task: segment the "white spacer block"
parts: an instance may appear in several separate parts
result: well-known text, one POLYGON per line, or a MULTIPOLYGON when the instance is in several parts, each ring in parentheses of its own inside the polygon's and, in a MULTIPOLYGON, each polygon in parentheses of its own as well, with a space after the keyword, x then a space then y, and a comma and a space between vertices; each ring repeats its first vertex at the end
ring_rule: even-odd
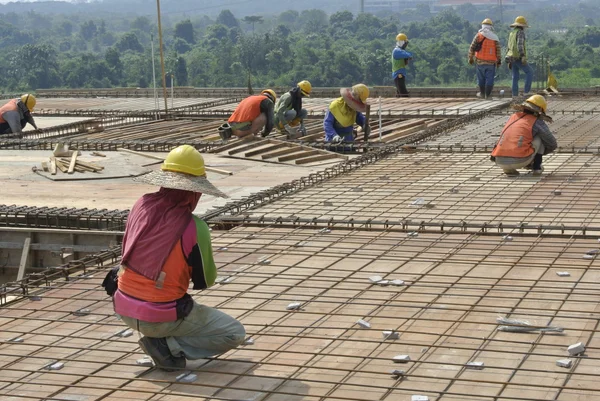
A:
POLYGON ((371 324, 368 322, 362 319, 360 319, 355 323, 358 324, 360 327, 365 328, 371 328, 371 324))
POLYGON ((564 359, 562 360, 557 360, 556 363, 557 366, 565 368, 571 368, 572 364, 572 360, 568 359, 564 359))
POLYGON ((568 347, 567 351, 568 351, 570 355, 577 355, 584 352, 585 350, 585 346, 583 342, 579 342, 568 347))
POLYGON ((411 359, 409 355, 398 355, 394 357, 393 358, 393 362, 398 363, 406 363, 410 361, 411 359))

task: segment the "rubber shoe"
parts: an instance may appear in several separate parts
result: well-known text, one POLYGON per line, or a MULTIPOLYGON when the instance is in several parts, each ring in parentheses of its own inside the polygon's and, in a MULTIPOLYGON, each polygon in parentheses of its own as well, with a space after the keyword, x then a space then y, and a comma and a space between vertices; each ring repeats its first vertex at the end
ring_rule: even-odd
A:
POLYGON ((229 140, 233 134, 233 133, 232 129, 228 123, 224 123, 218 128, 219 134, 222 140, 225 141, 229 140))
POLYGON ((533 169, 532 171, 532 175, 535 176, 541 176, 544 170, 544 168, 542 167, 539 169, 533 169))
POLYGON ((504 170, 504 174, 510 177, 515 177, 520 175, 519 171, 518 171, 514 169, 506 169, 508 170, 504 170))
POLYGON ((165 371, 170 372, 185 368, 186 364, 186 360, 184 356, 175 357, 171 354, 165 338, 157 338, 143 337, 138 342, 144 353, 151 357, 155 365, 159 368, 165 371))

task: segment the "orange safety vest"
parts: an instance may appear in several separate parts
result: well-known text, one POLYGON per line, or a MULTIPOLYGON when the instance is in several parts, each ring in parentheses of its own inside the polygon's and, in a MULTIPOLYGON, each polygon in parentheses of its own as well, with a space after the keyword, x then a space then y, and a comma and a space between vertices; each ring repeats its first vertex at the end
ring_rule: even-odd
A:
POLYGON ((522 112, 518 112, 513 114, 505 126, 499 139, 492 153, 493 157, 503 157, 524 158, 532 155, 535 151, 532 146, 533 136, 533 127, 538 118, 534 115, 522 112))
POLYGON ((495 62, 498 61, 496 46, 497 45, 496 41, 488 39, 480 33, 478 33, 477 41, 479 42, 483 41, 481 49, 475 53, 475 57, 480 60, 491 62, 495 62))
POLYGON ((255 96, 250 96, 243 100, 242 100, 228 120, 229 123, 234 123, 251 122, 255 120, 261 113, 260 108, 260 103, 268 97, 264 95, 253 95, 255 96))
POLYGON ((5 106, 0 107, 0 123, 4 123, 6 122, 2 117, 6 112, 13 111, 17 111, 18 109, 17 103, 17 99, 12 99, 4 105, 5 106))
POLYGON ((149 279, 144 276, 126 268, 122 275, 118 278, 118 286, 125 294, 138 299, 149 302, 170 302, 179 299, 185 295, 188 289, 191 277, 192 268, 188 264, 185 258, 180 239, 173 248, 163 266, 162 271, 165 277, 161 288, 156 287, 156 281, 149 279))

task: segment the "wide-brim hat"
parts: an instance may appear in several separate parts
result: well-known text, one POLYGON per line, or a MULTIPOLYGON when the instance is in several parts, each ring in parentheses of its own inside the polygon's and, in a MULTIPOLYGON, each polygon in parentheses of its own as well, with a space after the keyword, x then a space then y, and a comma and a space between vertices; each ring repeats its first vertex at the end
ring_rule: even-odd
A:
POLYGON ((360 101, 360 99, 353 97, 351 88, 340 88, 340 94, 344 100, 346 104, 354 110, 358 112, 364 113, 366 110, 366 104, 360 101))
POLYGON ((539 106, 533 104, 526 101, 522 102, 524 103, 513 105, 513 109, 519 111, 524 111, 526 110, 534 113, 541 119, 548 122, 553 122, 552 118, 545 113, 543 111, 539 106))
POLYGON ((527 24, 523 24, 515 22, 516 23, 513 23, 509 26, 512 28, 516 27, 529 28, 529 25, 527 24))
POLYGON ((218 189, 204 176, 195 176, 183 173, 161 170, 157 170, 134 178, 134 181, 167 188, 176 189, 199 193, 224 198, 228 198, 228 195, 227 195, 218 189))

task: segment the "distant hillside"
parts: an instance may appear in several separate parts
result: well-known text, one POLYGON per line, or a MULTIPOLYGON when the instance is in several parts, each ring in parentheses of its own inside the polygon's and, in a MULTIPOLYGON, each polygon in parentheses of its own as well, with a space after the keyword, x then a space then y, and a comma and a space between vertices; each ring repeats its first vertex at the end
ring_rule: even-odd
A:
MULTIPOLYGON (((202 14, 212 16, 216 15, 223 9, 229 9, 238 17, 255 14, 277 14, 287 10, 321 9, 329 13, 344 10, 348 10, 354 13, 358 12, 359 6, 359 0, 305 0, 301 1, 281 0, 207 0, 200 2, 196 0, 161 0, 161 11, 166 14, 179 14, 183 16, 190 16, 202 14)), ((0 5, 0 13, 20 13, 33 11, 37 13, 48 14, 114 14, 147 15, 155 13, 157 3, 153 0, 105 0, 87 3, 73 3, 61 1, 17 2, 0 5)))

